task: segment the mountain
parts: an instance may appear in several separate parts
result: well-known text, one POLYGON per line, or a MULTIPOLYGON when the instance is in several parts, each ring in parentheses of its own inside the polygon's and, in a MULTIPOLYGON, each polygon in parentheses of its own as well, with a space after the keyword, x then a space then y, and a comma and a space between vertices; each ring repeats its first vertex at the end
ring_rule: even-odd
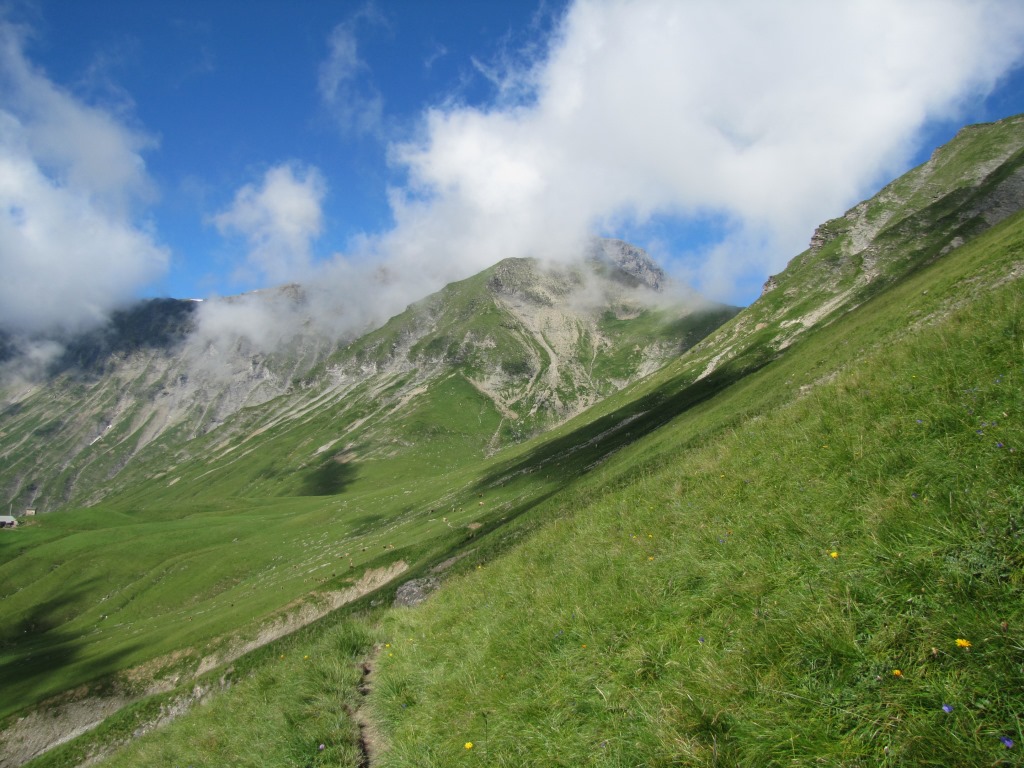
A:
MULTIPOLYGON (((528 260, 509 260, 431 295, 361 338, 307 355, 278 395, 228 413, 215 428, 184 435, 168 428, 130 456, 96 506, 44 515, 0 540, 2 758, 12 766, 51 747, 66 733, 105 725, 43 756, 52 765, 77 765, 208 697, 214 701, 111 758, 115 765, 224 764, 256 744, 261 759, 277 764, 448 765, 478 757, 510 764, 871 764, 888 759, 913 764, 995 764, 1006 753, 1020 707, 1020 494, 1019 363, 1024 236, 1021 172, 1024 117, 966 129, 929 160, 819 230, 750 308, 699 313, 663 300, 663 277, 635 248, 611 241, 595 243, 584 262, 552 269, 528 260), (399 583, 411 581, 421 592, 445 583, 421 608, 388 608, 399 583)), ((39 388, 26 395, 1 427, 28 447, 46 412, 39 388)), ((61 371, 49 383, 58 389, 87 375, 61 371)), ((115 360, 89 375, 98 383, 120 364, 115 360)))
POLYGON ((103 490, 134 457, 161 436, 174 435, 180 441, 207 432, 242 407, 258 404, 287 391, 293 375, 306 371, 329 349, 324 339, 300 338, 284 352, 263 354, 241 339, 230 339, 225 349, 195 337, 198 302, 165 299, 148 301, 114 314, 106 326, 61 342, 19 339, 13 346, 23 352, 9 361, 0 415, 0 455, 5 460, 0 482, 6 503, 48 511, 68 503, 88 503, 101 497, 103 490), (18 375, 28 352, 46 344, 59 352, 40 370, 25 377, 18 375))
POLYGON ((415 304, 381 328, 355 341, 325 337, 300 320, 309 310, 301 285, 219 301, 227 309, 245 302, 245 310, 294 320, 294 333, 268 353, 244 334, 209 331, 199 302, 165 299, 148 301, 115 313, 106 326, 67 340, 42 377, 12 382, 4 388, 0 432, 0 484, 7 504, 47 511, 66 505, 94 504, 120 485, 124 468, 145 462, 148 454, 183 450, 190 440, 218 429, 236 413, 288 395, 289 403, 268 418, 276 419, 383 387, 381 381, 407 377, 395 396, 399 399, 441 377, 456 373, 487 396, 501 414, 502 426, 490 442, 492 449, 559 422, 662 365, 729 318, 738 309, 714 306, 694 295, 673 296, 662 290, 666 277, 644 252, 619 241, 596 241, 575 266, 549 268, 527 259, 510 260, 415 304))
POLYGON ((790 346, 809 329, 829 323, 1016 213, 1024 204, 1024 118, 1017 116, 996 123, 964 127, 951 142, 935 150, 927 162, 913 169, 843 215, 819 226, 811 236, 809 248, 791 261, 784 272, 767 279, 760 298, 717 335, 701 345, 710 370, 728 358, 744 354, 774 355, 790 346))

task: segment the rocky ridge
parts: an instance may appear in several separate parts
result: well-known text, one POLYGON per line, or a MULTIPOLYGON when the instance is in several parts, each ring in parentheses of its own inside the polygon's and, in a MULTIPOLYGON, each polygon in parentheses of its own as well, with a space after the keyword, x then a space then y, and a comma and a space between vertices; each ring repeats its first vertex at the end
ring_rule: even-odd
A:
POLYGON ((700 343, 695 351, 704 362, 704 377, 724 362, 756 348, 778 352, 791 345, 800 335, 853 309, 888 286, 960 246, 1024 208, 1024 116, 1015 116, 993 123, 966 127, 950 142, 934 151, 929 160, 890 183, 872 198, 859 203, 844 214, 817 227, 806 250, 791 260, 784 272, 768 278, 758 299, 745 313, 700 343))

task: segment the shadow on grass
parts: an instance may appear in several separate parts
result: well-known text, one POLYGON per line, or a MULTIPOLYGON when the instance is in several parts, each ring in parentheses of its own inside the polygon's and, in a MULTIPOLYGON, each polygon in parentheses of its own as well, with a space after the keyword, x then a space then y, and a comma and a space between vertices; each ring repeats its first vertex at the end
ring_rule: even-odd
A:
POLYGON ((739 381, 761 369, 775 358, 767 356, 748 357, 741 361, 736 360, 698 381, 692 381, 691 376, 680 376, 670 380, 656 390, 562 436, 542 443, 517 459, 500 464, 475 485, 477 491, 522 481, 528 489, 514 505, 502 508, 500 520, 490 519, 480 529, 468 534, 443 555, 448 558, 454 552, 473 546, 478 560, 487 559, 509 549, 558 512, 554 509, 540 517, 519 520, 561 492, 567 486, 615 452, 650 434, 679 416, 711 400, 739 381), (508 524, 514 520, 520 521, 515 527, 508 524))
POLYGON ((78 588, 57 596, 35 607, 30 614, 5 629, 0 640, 0 650, 6 658, 0 665, 0 718, 33 705, 42 699, 76 684, 100 678, 121 668, 120 659, 135 650, 138 646, 124 647, 89 660, 88 669, 84 674, 69 673, 69 668, 79 661, 90 641, 83 635, 59 628, 67 622, 66 613, 84 604, 89 589, 85 583, 78 588))
POLYGON ((487 487, 513 480, 518 476, 557 468, 558 486, 582 475, 616 451, 648 435, 689 410, 710 400, 734 384, 757 371, 772 360, 764 358, 758 362, 735 367, 726 365, 695 382, 687 375, 671 379, 658 389, 561 437, 546 441, 516 460, 499 465, 478 483, 478 487, 487 487))
POLYGON ((329 496, 341 493, 354 481, 357 475, 356 466, 350 461, 340 461, 333 455, 323 460, 319 466, 307 472, 303 478, 299 492, 300 496, 329 496))
POLYGON ((138 650, 139 644, 122 647, 114 651, 89 659, 87 669, 80 673, 70 670, 81 657, 83 649, 87 644, 84 638, 67 635, 67 639, 59 645, 48 645, 44 650, 20 654, 0 664, 0 677, 4 682, 4 690, 0 700, 0 719, 16 712, 25 710, 42 701, 80 684, 88 684, 90 689, 98 688, 96 683, 124 668, 122 659, 138 650))

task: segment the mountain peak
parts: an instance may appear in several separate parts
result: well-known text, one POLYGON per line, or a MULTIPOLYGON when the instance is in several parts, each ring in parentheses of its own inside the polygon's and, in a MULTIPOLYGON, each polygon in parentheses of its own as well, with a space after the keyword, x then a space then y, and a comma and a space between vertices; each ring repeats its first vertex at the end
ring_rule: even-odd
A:
POLYGON ((639 284, 645 285, 653 290, 660 290, 667 280, 664 272, 644 250, 622 240, 606 238, 596 238, 591 241, 586 254, 588 260, 613 267, 639 284))

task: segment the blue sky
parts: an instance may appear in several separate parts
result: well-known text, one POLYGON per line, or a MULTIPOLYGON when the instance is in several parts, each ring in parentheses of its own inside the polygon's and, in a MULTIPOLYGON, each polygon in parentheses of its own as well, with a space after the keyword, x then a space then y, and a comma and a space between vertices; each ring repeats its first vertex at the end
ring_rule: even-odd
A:
POLYGON ((132 297, 225 295, 295 280, 328 288, 350 304, 391 312, 451 279, 465 277, 505 256, 569 257, 588 233, 622 237, 646 248, 677 276, 716 298, 746 305, 766 278, 804 248, 815 225, 840 213, 928 155, 962 125, 1024 112, 1024 4, 994 0, 838 0, 834 3, 676 0, 441 1, 167 2, 0 0, 0 265, 9 278, 0 290, 0 323, 35 332, 51 324, 86 325, 132 297), (387 299, 366 298, 384 282, 387 299))
POLYGON ((238 189, 280 163, 300 163, 318 168, 329 181, 330 191, 323 201, 325 224, 318 245, 324 255, 343 249, 354 234, 383 231, 393 224, 386 189, 402 175, 387 164, 388 144, 414 134, 423 109, 447 101, 486 102, 495 92, 483 69, 527 47, 542 44, 563 4, 453 2, 435 4, 414 0, 376 4, 316 0, 297 5, 280 1, 146 2, 101 0, 87 3, 45 2, 20 6, 8 15, 31 25, 23 53, 54 82, 84 102, 115 111, 127 124, 152 137, 155 145, 141 153, 160 197, 148 210, 162 242, 171 249, 171 267, 143 291, 193 297, 258 287, 258 281, 234 275, 235 243, 225 241, 209 219, 229 203, 238 189), (379 122, 355 126, 336 115, 319 90, 320 70, 330 60, 332 31, 347 27, 358 47, 357 81, 348 96, 354 111, 377 99, 382 107, 379 122))

